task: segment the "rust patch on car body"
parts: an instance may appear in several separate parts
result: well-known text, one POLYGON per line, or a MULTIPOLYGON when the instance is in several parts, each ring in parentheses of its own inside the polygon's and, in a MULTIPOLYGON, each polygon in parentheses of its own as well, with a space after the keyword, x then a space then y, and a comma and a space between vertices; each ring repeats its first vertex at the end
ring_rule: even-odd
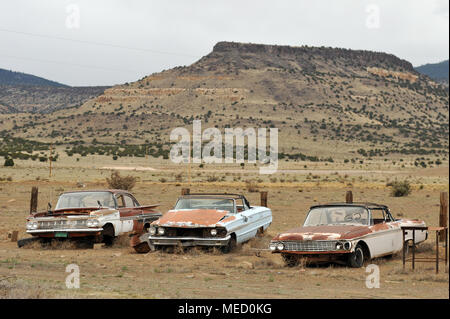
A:
POLYGON ((191 210, 173 210, 169 211, 158 220, 152 223, 154 225, 161 226, 184 227, 213 227, 223 219, 227 215, 228 211, 221 210, 207 209, 195 209, 191 210))
POLYGON ((32 214, 32 217, 56 216, 65 215, 89 215, 91 212, 99 210, 99 207, 88 207, 86 208, 77 208, 61 209, 52 211, 50 215, 48 211, 39 212, 32 214))
POLYGON ((224 224, 232 221, 236 219, 236 217, 234 216, 229 216, 220 221, 221 224, 224 224))
POLYGON ((349 239, 362 236, 372 232, 369 226, 337 225, 328 225, 324 226, 310 226, 295 228, 288 231, 284 233, 278 235, 272 240, 301 240, 326 240, 349 239))

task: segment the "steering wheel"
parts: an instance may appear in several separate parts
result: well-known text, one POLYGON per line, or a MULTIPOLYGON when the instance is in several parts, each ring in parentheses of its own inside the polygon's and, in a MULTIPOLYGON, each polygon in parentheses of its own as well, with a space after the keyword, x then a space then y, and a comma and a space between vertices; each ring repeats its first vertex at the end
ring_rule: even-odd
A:
POLYGON ((351 215, 346 215, 344 219, 346 220, 344 221, 359 221, 361 218, 362 217, 360 213, 358 212, 356 212, 351 215))

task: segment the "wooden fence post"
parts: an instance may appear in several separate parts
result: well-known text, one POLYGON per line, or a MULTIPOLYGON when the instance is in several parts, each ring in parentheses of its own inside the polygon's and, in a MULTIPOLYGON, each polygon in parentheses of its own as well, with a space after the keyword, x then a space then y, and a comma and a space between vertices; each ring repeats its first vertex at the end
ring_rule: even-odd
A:
POLYGON ((181 195, 189 195, 190 193, 190 189, 188 188, 182 188, 181 191, 181 195))
POLYGON ((18 238, 18 231, 16 230, 12 232, 11 237, 11 242, 17 242, 18 238))
POLYGON ((346 194, 346 203, 353 203, 353 196, 352 191, 347 191, 346 194))
POLYGON ((260 192, 260 194, 261 206, 266 207, 267 207, 267 197, 268 193, 267 191, 264 191, 260 192))
POLYGON ((38 187, 33 186, 31 192, 30 209, 30 214, 37 212, 38 198, 38 187))
MULTIPOLYGON (((441 192, 440 195, 440 205, 439 226, 441 227, 448 227, 448 193, 446 192, 441 192)), ((439 237, 439 241, 443 242, 445 241, 446 233, 445 231, 441 231, 439 237)))

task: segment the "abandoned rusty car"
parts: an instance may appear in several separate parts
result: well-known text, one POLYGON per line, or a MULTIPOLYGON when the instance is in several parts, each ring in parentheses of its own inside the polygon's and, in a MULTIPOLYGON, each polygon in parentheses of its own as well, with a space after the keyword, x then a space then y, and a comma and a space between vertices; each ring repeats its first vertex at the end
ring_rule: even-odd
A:
MULTIPOLYGON (((48 243, 55 239, 72 241, 78 245, 87 248, 92 248, 94 244, 103 242, 107 245, 111 245, 116 237, 122 234, 134 231, 140 231, 162 215, 153 209, 159 205, 141 206, 132 194, 123 190, 92 190, 90 191, 76 191, 63 193, 59 197, 55 209, 51 210, 50 203, 48 211, 34 213, 28 217, 26 225, 27 233, 44 243, 48 243)), ((31 242, 29 238, 18 242, 19 247, 31 242)))
MULTIPOLYGON (((419 220, 399 219, 395 220, 387 206, 369 203, 333 203, 329 204, 312 206, 302 227, 289 230, 274 237, 270 243, 269 248, 274 253, 280 253, 287 266, 295 266, 302 261, 308 263, 332 262, 345 263, 352 267, 362 267, 365 261, 370 259, 394 254, 403 248, 402 226, 426 227, 425 222, 419 220)), ((422 231, 416 231, 415 242, 419 243, 427 239, 428 232, 422 231)), ((407 232, 404 240, 408 242, 412 240, 412 232, 407 232)))
POLYGON ((229 252, 238 244, 244 243, 265 231, 272 222, 272 212, 269 208, 260 206, 251 206, 247 199, 241 194, 193 194, 180 196, 173 210, 169 211, 160 218, 152 223, 148 232, 132 238, 132 244, 138 252, 145 252, 160 248, 198 246, 219 247, 224 252, 229 252))

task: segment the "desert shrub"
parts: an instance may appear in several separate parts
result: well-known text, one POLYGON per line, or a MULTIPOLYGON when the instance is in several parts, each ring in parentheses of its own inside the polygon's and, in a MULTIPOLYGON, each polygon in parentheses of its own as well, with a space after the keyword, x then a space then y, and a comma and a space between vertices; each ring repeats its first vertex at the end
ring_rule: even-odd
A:
POLYGON ((136 182, 136 178, 132 176, 123 176, 123 177, 116 171, 114 171, 111 175, 111 177, 106 179, 108 186, 109 187, 115 189, 121 189, 129 191, 131 191, 133 187, 134 187, 136 182))
POLYGON ((409 182, 405 180, 406 181, 397 181, 390 183, 389 183, 392 188, 391 193, 391 195, 395 197, 399 197, 408 196, 411 192, 411 187, 409 182))
POLYGON ((219 179, 220 178, 214 175, 211 175, 207 177, 207 182, 217 182, 219 179))
POLYGON ((12 158, 6 158, 4 164, 4 166, 8 166, 10 167, 14 166, 14 162, 12 158))
POLYGON ((246 187, 248 192, 258 192, 258 187, 257 183, 256 183, 252 181, 246 181, 246 187))
POLYGON ((175 180, 178 182, 182 182, 183 180, 183 173, 180 173, 175 175, 175 180))

